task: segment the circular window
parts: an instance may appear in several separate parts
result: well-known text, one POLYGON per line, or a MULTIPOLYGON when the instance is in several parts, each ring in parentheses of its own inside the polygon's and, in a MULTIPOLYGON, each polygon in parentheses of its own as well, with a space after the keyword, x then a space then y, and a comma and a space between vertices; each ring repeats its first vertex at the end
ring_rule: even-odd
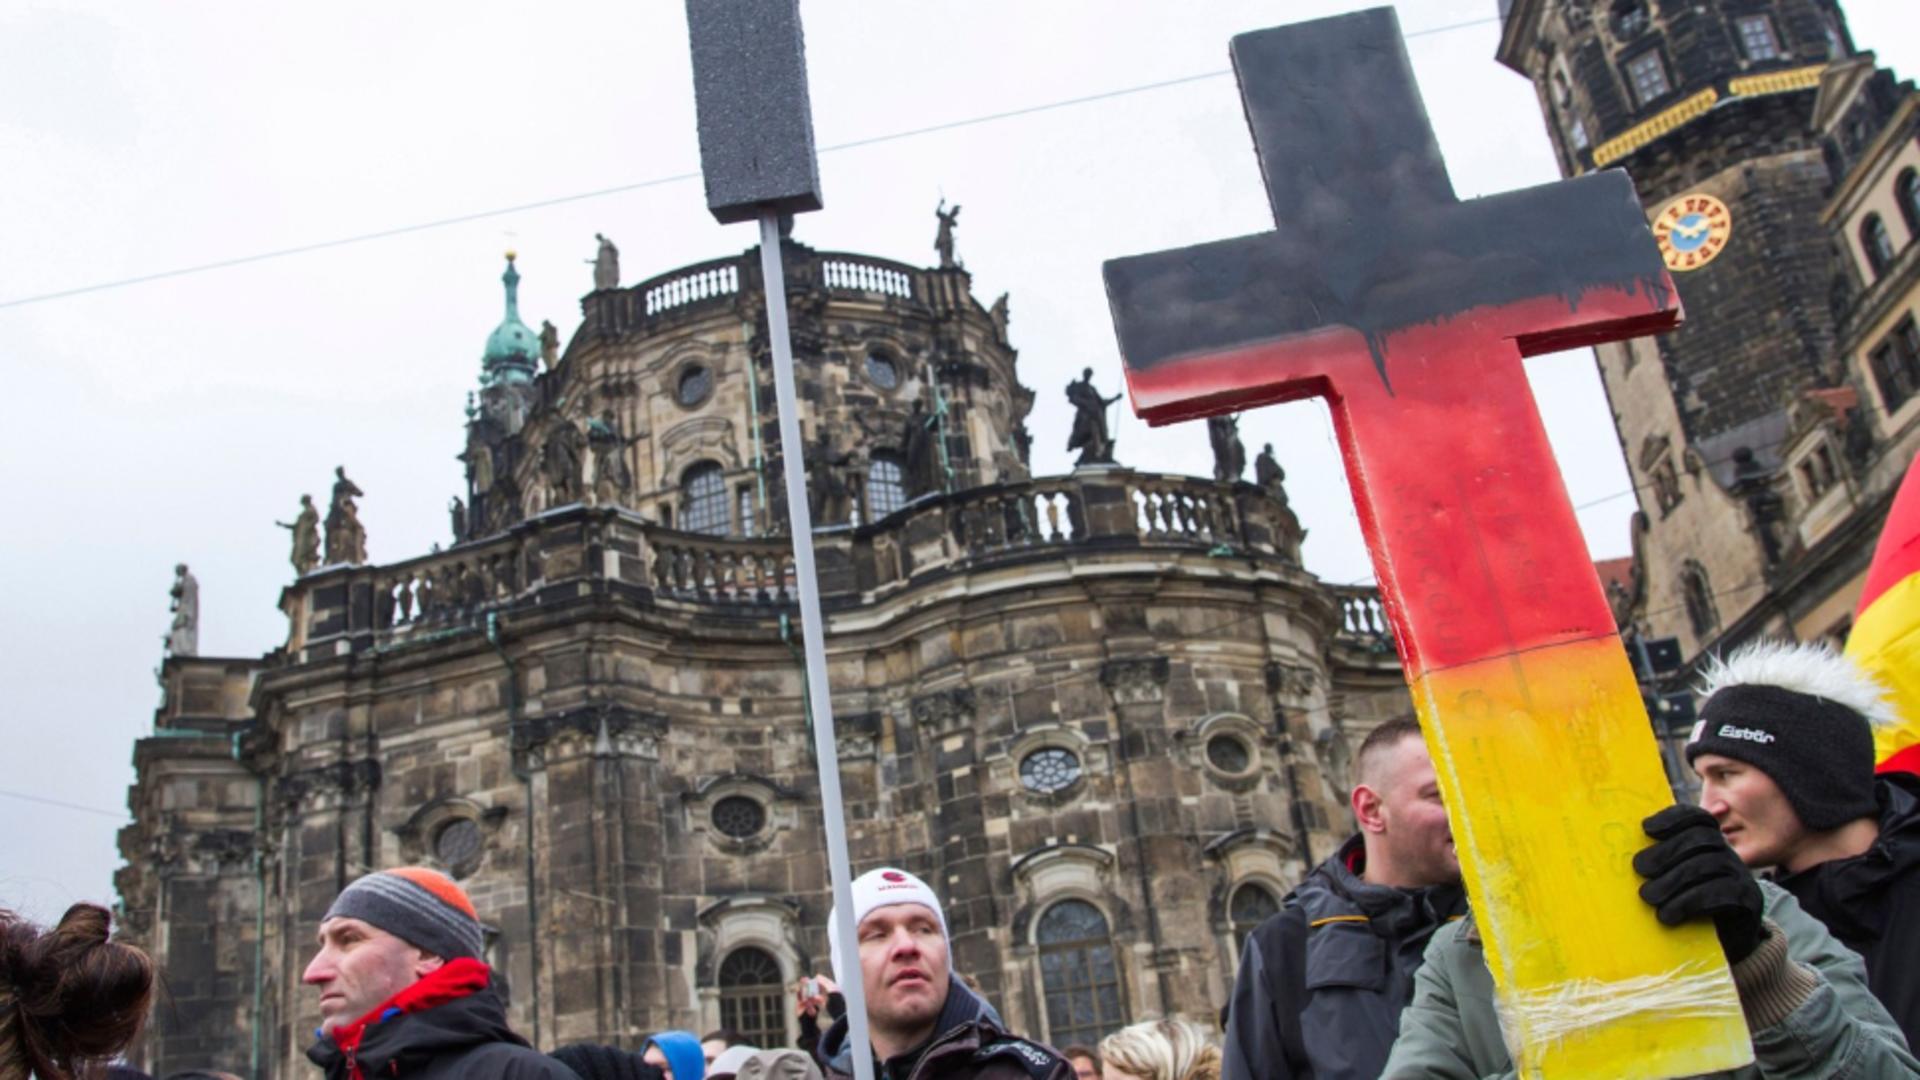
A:
POLYGON ((713 375, 709 368, 699 365, 694 365, 682 370, 676 390, 677 401, 684 406, 691 407, 699 404, 706 399, 713 386, 713 375))
POLYGON ((732 839, 743 840, 756 836, 763 830, 766 822, 765 808, 757 801, 749 797, 736 795, 723 798, 712 807, 711 816, 714 827, 722 834, 732 839))
POLYGON ((1081 777, 1082 769, 1079 759, 1072 751, 1059 747, 1048 747, 1030 753, 1020 763, 1020 776, 1022 784, 1029 790, 1041 794, 1052 794, 1067 789, 1081 777))
POLYGON ((482 837, 478 824, 470 818, 457 818, 440 828, 435 835, 434 848, 436 858, 445 866, 455 871, 456 876, 461 876, 477 862, 482 850, 482 837))
POLYGON ((898 367, 892 359, 880 353, 869 353, 866 359, 866 373, 869 380, 882 389, 891 390, 899 385, 899 374, 898 367))
POLYGON ((1209 763, 1217 770, 1232 775, 1238 775, 1247 771, 1252 763, 1251 752, 1247 744, 1239 738, 1224 734, 1211 737, 1206 744, 1206 755, 1209 763))

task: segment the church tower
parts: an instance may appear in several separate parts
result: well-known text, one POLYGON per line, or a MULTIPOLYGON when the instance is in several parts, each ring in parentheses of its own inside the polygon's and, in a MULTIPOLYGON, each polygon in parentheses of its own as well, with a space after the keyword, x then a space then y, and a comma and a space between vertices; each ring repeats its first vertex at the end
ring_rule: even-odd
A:
POLYGON ((1819 116, 1834 72, 1860 65, 1837 0, 1503 0, 1499 60, 1533 82, 1563 174, 1622 167, 1633 179, 1685 305, 1686 325, 1672 334, 1601 346, 1596 353, 1641 510, 1634 522, 1635 574, 1614 598, 1622 624, 1651 637, 1677 636, 1688 659, 1761 633, 1816 637, 1831 627, 1808 628, 1809 611, 1834 593, 1830 583, 1801 590, 1811 543, 1796 521, 1801 510, 1786 458, 1812 402, 1842 386, 1847 374, 1836 353, 1848 286, 1846 265, 1821 215, 1845 166, 1819 116))

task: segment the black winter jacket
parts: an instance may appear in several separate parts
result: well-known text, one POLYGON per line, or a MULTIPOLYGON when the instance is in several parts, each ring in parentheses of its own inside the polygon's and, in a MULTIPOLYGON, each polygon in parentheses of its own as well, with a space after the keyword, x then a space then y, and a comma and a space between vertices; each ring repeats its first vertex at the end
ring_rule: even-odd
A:
POLYGON ((508 1028, 500 999, 487 985, 491 977, 485 965, 471 960, 455 960, 403 991, 356 1022, 321 1037, 306 1054, 332 1080, 579 1080, 569 1068, 538 1053, 508 1028))
MULTIPOLYGON (((918 1047, 875 1065, 877 1080, 1073 1080, 1073 1067, 1051 1047, 1008 1033, 992 1006, 950 975, 948 997, 929 1039, 918 1047)), ((822 1038, 816 1058, 825 1062, 824 1071, 828 1080, 851 1080, 854 1074, 848 1020, 842 1015, 822 1038)))
POLYGON ((1407 891, 1363 882, 1364 845, 1357 834, 1317 868, 1287 897, 1282 911, 1261 924, 1246 941, 1229 1009, 1224 1064, 1225 1080, 1378 1080, 1397 1034, 1400 1014, 1410 1002, 1426 944, 1437 929, 1465 914, 1467 898, 1459 884, 1407 891))
POLYGON ((1892 772, 1876 779, 1880 835, 1864 855, 1825 862, 1796 873, 1778 876, 1775 882, 1793 894, 1807 912, 1821 921, 1838 940, 1864 958, 1870 988, 1900 1026, 1910 1045, 1920 1046, 1920 968, 1920 848, 1920 777, 1892 772))

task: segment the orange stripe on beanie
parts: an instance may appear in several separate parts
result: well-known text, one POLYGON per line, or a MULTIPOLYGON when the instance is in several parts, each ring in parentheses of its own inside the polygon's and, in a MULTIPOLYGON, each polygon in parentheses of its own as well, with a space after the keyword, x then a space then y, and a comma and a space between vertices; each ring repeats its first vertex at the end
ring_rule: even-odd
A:
POLYGON ((466 957, 479 959, 484 949, 484 939, 476 911, 464 890, 442 873, 423 867, 404 867, 369 874, 351 883, 336 899, 322 921, 337 917, 356 918, 443 959, 466 957))
POLYGON ((465 891, 449 877, 437 871, 423 867, 414 866, 391 869, 384 872, 410 881, 431 893, 443 902, 477 921, 477 913, 465 891))

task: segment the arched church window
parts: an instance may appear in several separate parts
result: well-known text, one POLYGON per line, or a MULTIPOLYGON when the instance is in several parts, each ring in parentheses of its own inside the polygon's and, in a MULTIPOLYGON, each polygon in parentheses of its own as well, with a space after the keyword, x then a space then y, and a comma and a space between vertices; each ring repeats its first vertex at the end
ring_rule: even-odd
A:
POLYGON ((1039 951, 1049 1039, 1054 1046, 1075 1043, 1092 1045, 1127 1022, 1115 951, 1106 917, 1090 903, 1072 898, 1052 905, 1040 916, 1035 935, 1039 951))
POLYGON ((683 476, 681 527, 685 531, 725 537, 730 531, 728 498, 721 467, 715 463, 705 462, 689 468, 683 476))
POLYGON ((719 971, 721 1026, 738 1032, 748 1046, 779 1047, 788 1045, 785 1016, 786 1000, 782 974, 777 961, 761 948, 743 947, 730 952, 721 963, 719 971))
POLYGON ((1688 561, 1681 570, 1680 583, 1684 605, 1692 632, 1697 639, 1705 640, 1711 636, 1718 623, 1718 618, 1709 577, 1705 568, 1696 562, 1688 561))
POLYGON ((905 506, 904 470, 899 457, 889 452, 877 452, 872 455, 868 471, 866 519, 869 523, 880 520, 905 506))
POLYGON ((1908 230, 1910 243, 1920 236, 1920 171, 1910 167, 1903 170, 1896 179, 1895 186, 1896 200, 1908 230))
POLYGON ((1885 274, 1894 261, 1895 253, 1888 230, 1878 214, 1869 214, 1861 224, 1859 232, 1860 243, 1869 265, 1876 278, 1885 274))
POLYGON ((1243 952, 1246 940, 1258 926, 1280 911, 1280 904, 1270 890, 1260 884, 1249 882, 1240 886, 1233 892, 1229 905, 1229 916, 1234 936, 1236 956, 1243 952))

